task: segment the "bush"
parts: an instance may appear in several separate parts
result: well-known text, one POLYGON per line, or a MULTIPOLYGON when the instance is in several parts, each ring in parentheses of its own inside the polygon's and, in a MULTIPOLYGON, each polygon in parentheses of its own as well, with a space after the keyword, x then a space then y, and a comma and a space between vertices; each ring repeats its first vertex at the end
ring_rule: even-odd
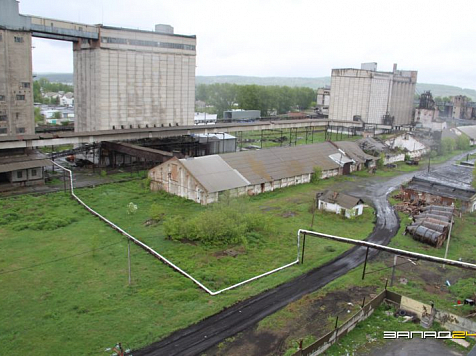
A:
POLYGON ((227 203, 231 205, 226 205, 222 203, 216 203, 195 217, 190 219, 186 219, 182 217, 174 217, 166 219, 164 223, 164 232, 170 239, 178 241, 187 240, 200 242, 206 245, 215 245, 242 244, 246 247, 249 243, 256 244, 261 237, 261 233, 267 230, 268 226, 268 218, 258 213, 247 211, 237 203, 227 203))
POLYGON ((470 141, 468 137, 466 136, 460 135, 456 140, 456 146, 458 150, 468 150, 470 147, 470 141))
POLYGON ((311 183, 316 184, 320 183, 319 182, 322 178, 322 171, 321 167, 317 166, 316 165, 313 169, 313 173, 311 177, 311 183))

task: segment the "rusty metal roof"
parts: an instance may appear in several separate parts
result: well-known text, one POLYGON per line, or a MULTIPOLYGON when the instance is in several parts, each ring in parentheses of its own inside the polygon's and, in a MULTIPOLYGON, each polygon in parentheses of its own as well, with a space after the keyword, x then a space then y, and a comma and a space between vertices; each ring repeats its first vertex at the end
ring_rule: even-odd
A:
POLYGON ((218 192, 245 186, 251 184, 236 170, 231 167, 218 155, 211 155, 202 157, 182 159, 179 160, 183 165, 208 192, 218 192))
POLYGON ((294 176, 313 173, 314 167, 319 166, 323 171, 340 168, 338 164, 328 157, 336 153, 340 154, 336 147, 328 142, 290 147, 277 147, 256 151, 250 151, 222 154, 218 155, 233 168, 240 172, 251 184, 258 184, 280 179, 294 177, 294 176))

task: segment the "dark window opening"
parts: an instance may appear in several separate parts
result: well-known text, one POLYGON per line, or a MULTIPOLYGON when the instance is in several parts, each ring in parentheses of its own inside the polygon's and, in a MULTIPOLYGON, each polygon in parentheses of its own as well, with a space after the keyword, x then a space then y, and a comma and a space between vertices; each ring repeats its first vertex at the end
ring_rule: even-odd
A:
POLYGON ((19 128, 17 128, 16 131, 18 133, 25 133, 25 128, 21 127, 19 128))
POLYGON ((37 174, 37 170, 36 169, 32 169, 31 171, 31 175, 34 176, 38 175, 37 174))
POLYGON ((5 95, 0 95, 0 101, 5 101, 5 95))
POLYGON ((22 82, 22 88, 30 88, 30 82, 22 82))
POLYGON ((19 37, 15 36, 14 38, 14 42, 17 43, 22 43, 24 42, 24 38, 23 37, 19 37))
POLYGON ((0 134, 6 134, 7 133, 7 129, 5 128, 0 128, 0 134))
POLYGON ((8 119, 7 115, 0 115, 0 121, 7 121, 8 119))
POLYGON ((20 179, 23 177, 23 172, 21 171, 17 171, 17 178, 20 179))
POLYGON ((16 95, 16 100, 25 100, 25 95, 16 95))

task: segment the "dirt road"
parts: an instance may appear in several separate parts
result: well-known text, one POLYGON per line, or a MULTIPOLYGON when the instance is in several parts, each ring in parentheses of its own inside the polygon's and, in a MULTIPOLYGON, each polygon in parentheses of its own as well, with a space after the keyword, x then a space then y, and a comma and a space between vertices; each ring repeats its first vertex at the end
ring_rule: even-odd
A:
MULTIPOLYGON (((197 355, 218 343, 252 326, 262 319, 307 294, 317 290, 361 264, 365 258, 365 248, 356 246, 324 265, 292 280, 275 288, 236 304, 227 309, 185 329, 179 330, 168 337, 141 350, 134 351, 134 355, 160 356, 165 355, 197 355)), ((391 179, 378 177, 360 180, 356 182, 344 183, 342 188, 373 203, 377 214, 377 220, 375 228, 367 240, 379 244, 388 244, 390 240, 398 232, 399 224, 397 216, 387 200, 387 195, 398 186, 412 178, 417 172, 413 172, 395 177, 391 179)), ((451 160, 432 169, 451 169, 451 163, 459 157, 455 157, 451 160)), ((368 254, 372 256, 376 252, 368 254)))

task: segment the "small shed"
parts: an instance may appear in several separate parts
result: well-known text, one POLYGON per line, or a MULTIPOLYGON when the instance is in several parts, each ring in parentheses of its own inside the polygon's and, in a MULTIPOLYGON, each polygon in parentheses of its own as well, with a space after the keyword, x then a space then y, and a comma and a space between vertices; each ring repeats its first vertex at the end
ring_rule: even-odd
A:
POLYGON ((326 191, 317 194, 317 205, 318 209, 333 212, 344 216, 350 218, 363 214, 363 208, 364 202, 359 198, 349 195, 338 192, 326 190, 326 191))

